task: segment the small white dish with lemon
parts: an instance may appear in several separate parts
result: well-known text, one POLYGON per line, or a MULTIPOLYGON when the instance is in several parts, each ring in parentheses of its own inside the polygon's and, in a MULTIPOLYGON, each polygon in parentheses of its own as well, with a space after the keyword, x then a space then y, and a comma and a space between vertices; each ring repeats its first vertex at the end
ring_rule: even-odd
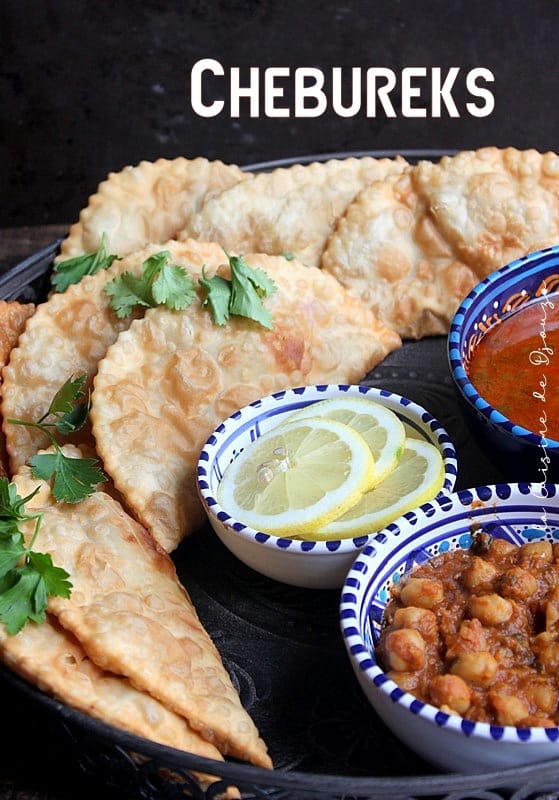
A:
POLYGON ((445 429, 428 411, 404 397, 378 388, 358 385, 322 385, 296 388, 272 394, 240 409, 218 427, 202 448, 198 464, 198 489, 211 525, 224 544, 247 565, 269 577, 293 585, 311 588, 339 588, 355 558, 375 532, 443 491, 453 490, 457 472, 456 451, 445 429))

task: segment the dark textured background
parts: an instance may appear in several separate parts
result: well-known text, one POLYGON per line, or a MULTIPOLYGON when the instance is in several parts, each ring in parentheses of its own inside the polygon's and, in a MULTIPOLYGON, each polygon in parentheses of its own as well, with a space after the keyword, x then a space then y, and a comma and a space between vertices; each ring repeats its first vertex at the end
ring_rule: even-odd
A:
POLYGON ((301 154, 364 149, 470 148, 488 144, 557 149, 559 83, 556 33, 559 21, 559 4, 553 0, 529 2, 495 0, 445 1, 390 0, 340 2, 333 0, 199 0, 192 2, 89 2, 85 0, 0 0, 0 174, 2 189, 0 227, 73 221, 86 199, 110 170, 160 156, 206 156, 240 164, 301 154), (370 120, 363 114, 345 120, 329 114, 313 119, 200 118, 189 107, 190 66, 203 57, 215 57, 225 66, 318 66, 327 71, 331 66, 386 66, 399 73, 404 66, 459 66, 464 72, 478 65, 494 71, 495 111, 480 120, 463 113, 459 119, 387 119, 382 115, 370 120))
MULTIPOLYGON (((367 150, 460 149, 489 145, 559 150, 556 132, 559 116, 558 29, 559 3, 554 0, 471 0, 465 3, 454 0, 351 0, 196 0, 192 2, 88 2, 84 0, 0 0, 0 228, 73 222, 105 174, 145 159, 204 156, 242 164, 314 153, 367 150), (494 72, 495 111, 480 120, 463 113, 459 119, 366 118, 364 114, 343 120, 330 113, 317 119, 199 119, 189 107, 188 78, 191 66, 204 56, 218 59, 225 66, 316 66, 326 70, 334 66, 385 66, 399 73, 403 67, 486 67, 494 72)), ((44 720, 35 706, 1 683, 0 696, 8 737, 0 763, 0 800, 56 800, 98 798, 101 792, 89 774, 79 777, 76 756, 44 720)), ((312 692, 306 692, 305 660, 296 663, 299 692, 309 706, 311 722, 322 701, 328 702, 333 725, 315 725, 312 732, 313 752, 335 772, 346 744, 357 766, 371 770, 370 752, 375 753, 382 772, 401 768, 386 753, 416 768, 406 751, 393 747, 385 731, 369 726, 369 709, 359 697, 367 736, 349 711, 339 674, 329 682, 338 662, 327 657, 312 692)), ((463 458, 462 486, 490 480, 493 474, 482 456, 465 452, 472 446, 452 397, 447 375, 429 371, 443 368, 443 359, 413 354, 411 361, 401 365, 389 359, 374 378, 422 401, 445 421, 463 458)), ((213 615, 213 599, 204 600, 205 584, 199 583, 197 601, 213 636, 219 634, 221 611, 213 615)), ((304 749, 298 746, 299 767, 306 767, 304 749)), ((301 735, 306 716, 293 717, 301 735)), ((0 230, 0 241, 10 241, 13 234, 0 230)), ((300 653, 280 645, 288 658, 300 653)), ((97 774, 97 780, 105 784, 111 775, 97 774)), ((258 719, 268 734, 267 718, 258 719)), ((297 736, 287 744, 297 750, 297 736)), ((332 647, 342 647, 332 634, 332 647)), ((291 614, 280 620, 291 625, 291 614)), ((133 791, 115 796, 132 798, 133 791)))

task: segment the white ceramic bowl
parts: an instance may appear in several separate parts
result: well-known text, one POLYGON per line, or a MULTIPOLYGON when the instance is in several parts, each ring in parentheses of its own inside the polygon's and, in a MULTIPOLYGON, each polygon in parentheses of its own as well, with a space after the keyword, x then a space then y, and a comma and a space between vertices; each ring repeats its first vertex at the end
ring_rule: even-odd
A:
POLYGON ((449 715, 403 691, 385 673, 376 661, 374 647, 380 635, 382 617, 392 581, 430 557, 446 550, 469 546, 472 540, 472 525, 481 524, 495 534, 517 544, 540 538, 556 541, 559 537, 559 485, 525 484, 487 486, 438 497, 375 534, 356 560, 345 581, 340 608, 342 633, 350 660, 363 691, 376 711, 386 724, 406 745, 435 766, 450 771, 471 773, 516 766, 559 757, 559 728, 524 728, 492 726, 449 715))
POLYGON ((209 438, 201 452, 197 471, 198 489, 211 525, 223 543, 240 559, 252 568, 267 576, 286 583, 307 588, 339 588, 359 551, 367 544, 368 536, 339 540, 313 542, 278 537, 255 530, 232 518, 216 501, 216 490, 224 470, 237 454, 258 437, 283 421, 287 415, 309 404, 344 394, 366 397, 381 403, 393 411, 402 419, 410 434, 421 437, 439 447, 445 463, 444 492, 453 491, 457 472, 456 452, 445 429, 425 409, 403 397, 380 389, 355 385, 320 385, 285 390, 263 398, 243 408, 224 421, 209 438))

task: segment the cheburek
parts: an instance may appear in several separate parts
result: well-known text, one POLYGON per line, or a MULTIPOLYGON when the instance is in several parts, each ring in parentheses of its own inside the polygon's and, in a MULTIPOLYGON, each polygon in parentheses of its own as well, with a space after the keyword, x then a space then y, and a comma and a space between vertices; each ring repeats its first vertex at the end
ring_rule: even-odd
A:
MULTIPOLYGON (((31 303, 24 304, 17 301, 10 301, 0 300, 0 370, 7 364, 11 353, 25 327, 27 321, 34 312, 36 306, 31 303)), ((0 437, 0 475, 6 477, 9 473, 9 460, 3 433, 0 437)))
POLYGON ((39 688, 65 703, 106 723, 159 743, 216 760, 224 759, 219 750, 191 728, 183 717, 170 710, 152 696, 133 687, 128 679, 99 668, 86 654, 79 641, 61 626, 53 615, 49 614, 43 624, 28 623, 15 637, 6 633, 4 626, 0 626, 0 659, 15 672, 39 688))
POLYGON ((0 365, 2 366, 7 363, 12 350, 16 345, 19 338, 25 327, 26 323, 29 318, 35 312, 35 305, 32 303, 21 303, 17 301, 10 301, 0 300, 0 365))
POLYGON ((171 160, 160 158, 154 162, 142 161, 136 166, 127 166, 117 172, 111 172, 106 180, 99 184, 97 192, 90 196, 87 206, 81 211, 79 219, 71 228, 68 236, 62 243, 56 262, 97 250, 105 233, 108 252, 122 257, 151 243, 160 243, 172 238, 184 227, 189 217, 199 209, 204 199, 230 187, 250 176, 238 167, 200 157, 193 159, 179 157, 171 160))
MULTIPOLYGON (((400 338, 357 300, 348 294, 333 276, 313 267, 307 267, 279 256, 245 255, 248 265, 264 270, 274 281, 278 290, 264 301, 273 318, 272 331, 247 318, 231 317, 226 326, 216 326, 199 296, 186 310, 149 309, 141 320, 135 320, 108 350, 99 365, 92 396, 91 417, 97 449, 107 471, 128 506, 164 549, 171 552, 186 534, 203 525, 205 514, 197 494, 195 473, 198 454, 208 435, 221 421, 243 405, 271 392, 308 383, 357 382, 392 350, 401 344, 400 338)), ((222 258, 206 265, 209 277, 222 262, 222 258)))
POLYGON ((403 174, 390 176, 367 187, 348 208, 326 248, 321 263, 323 269, 332 274, 379 317, 387 325, 395 329, 402 337, 419 339, 424 336, 445 333, 456 309, 463 298, 478 280, 474 272, 456 258, 451 248, 437 230, 428 206, 414 190, 412 175, 413 169, 409 168, 403 174))
MULTIPOLYGON (((142 262, 151 255, 164 249, 170 250, 175 263, 188 268, 192 263, 199 271, 207 260, 223 259, 223 250, 217 245, 194 242, 175 243, 171 242, 164 245, 153 244, 116 262, 107 270, 83 278, 79 283, 69 286, 64 293, 51 295, 44 303, 39 304, 18 341, 18 346, 11 351, 10 362, 3 372, 2 407, 3 427, 11 472, 15 471, 40 449, 49 445, 49 439, 42 431, 29 427, 6 423, 9 418, 37 421, 46 413, 55 394, 70 376, 85 373, 89 379, 88 388, 100 360, 121 331, 127 328, 135 317, 144 312, 138 311, 120 320, 110 307, 110 298, 104 290, 108 282, 127 271, 137 276, 142 275, 142 262)), ((80 433, 80 441, 85 441, 84 436, 80 433)))
MULTIPOLYGON (((28 513, 41 513, 41 549, 70 574, 73 587, 70 598, 50 597, 48 610, 57 617, 59 623, 77 639, 89 658, 102 670, 126 677, 136 689, 148 693, 175 713, 185 718, 192 729, 222 753, 266 767, 271 767, 270 758, 251 717, 243 707, 215 646, 200 622, 189 596, 180 583, 170 557, 160 549, 146 531, 124 511, 118 502, 102 491, 96 491, 78 505, 55 502, 48 483, 32 478, 29 467, 23 467, 14 479, 19 496, 27 496, 39 485, 39 491, 25 504, 28 513)), ((80 450, 70 445, 64 447, 65 456, 80 457, 80 450)), ((21 525, 26 538, 33 534, 33 521, 21 525)))
POLYGON ((402 170, 408 163, 403 159, 362 157, 331 160, 276 169, 268 173, 261 173, 205 201, 200 211, 189 218, 178 238, 194 238, 217 242, 233 252, 253 253, 257 252, 275 255, 290 253, 307 266, 318 266, 323 249, 338 219, 359 191, 373 181, 402 170))
POLYGON ((494 270, 527 253, 555 243, 559 240, 559 156, 551 152, 543 154, 533 149, 522 151, 511 147, 507 148, 485 147, 475 151, 464 151, 452 157, 445 156, 437 164, 423 160, 412 170, 415 189, 426 200, 439 231, 459 258, 472 268, 481 279, 494 270))

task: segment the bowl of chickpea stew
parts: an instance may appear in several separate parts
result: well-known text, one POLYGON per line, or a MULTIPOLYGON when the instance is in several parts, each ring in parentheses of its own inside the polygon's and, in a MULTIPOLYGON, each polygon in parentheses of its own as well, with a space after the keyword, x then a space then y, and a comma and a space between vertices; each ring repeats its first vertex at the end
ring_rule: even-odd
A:
POLYGON ((525 483, 488 486, 442 495, 405 515, 373 536, 348 573, 341 595, 340 618, 342 633, 351 664, 364 693, 382 720, 407 746, 436 767, 453 772, 476 772, 511 767, 559 757, 559 485, 525 483))

